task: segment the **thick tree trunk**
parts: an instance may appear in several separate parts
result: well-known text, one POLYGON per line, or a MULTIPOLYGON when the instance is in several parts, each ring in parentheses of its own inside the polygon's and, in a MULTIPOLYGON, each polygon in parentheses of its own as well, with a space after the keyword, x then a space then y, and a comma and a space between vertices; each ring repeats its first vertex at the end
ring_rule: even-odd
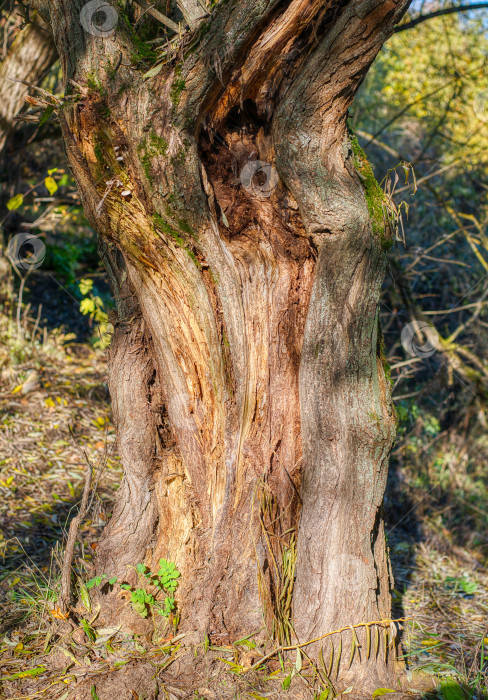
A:
POLYGON ((36 85, 42 80, 57 58, 57 52, 50 30, 39 17, 34 17, 33 23, 27 25, 15 39, 6 58, 0 66, 0 153, 2 152, 9 137, 14 127, 14 119, 19 113, 25 103, 25 98, 28 94, 29 88, 22 81, 36 85))
MULTIPOLYGON (((127 567, 141 560, 154 567, 161 556, 176 562, 182 574, 178 603, 182 629, 225 643, 265 627, 281 643, 296 637, 302 642, 354 624, 369 623, 373 638, 381 631, 381 650, 368 644, 366 626, 356 632, 363 649, 349 662, 350 631, 333 635, 336 664, 341 643, 344 657, 331 674, 339 687, 353 679, 356 688, 370 689, 391 683, 395 667, 385 634, 390 614, 390 579, 380 510, 395 422, 380 354, 377 305, 386 258, 380 194, 357 143, 347 135, 346 113, 365 72, 406 7, 406 2, 355 0, 343 2, 245 0, 219 4, 195 36, 182 64, 165 66, 155 79, 143 80, 144 67, 134 67, 134 42, 126 23, 120 22, 116 34, 102 39, 83 32, 76 21, 82 2, 59 0, 35 5, 49 17, 66 75, 82 88, 60 112, 69 160, 80 187, 88 218, 108 243, 105 256, 113 282, 119 315, 111 351, 111 393, 125 475, 114 515, 100 544, 99 571, 130 578, 127 567), (256 162, 272 163, 250 180, 256 162)), ((319 645, 309 647, 317 658, 319 645)))

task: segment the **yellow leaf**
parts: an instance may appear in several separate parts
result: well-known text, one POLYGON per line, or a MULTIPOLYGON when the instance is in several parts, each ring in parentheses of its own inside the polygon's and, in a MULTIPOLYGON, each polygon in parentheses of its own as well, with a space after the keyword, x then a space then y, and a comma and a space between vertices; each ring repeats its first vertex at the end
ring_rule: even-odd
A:
POLYGON ((47 178, 46 176, 44 183, 48 191, 51 196, 58 190, 58 186, 56 182, 53 177, 49 176, 47 178))
POLYGON ((12 394, 14 394, 19 393, 22 389, 23 384, 20 384, 13 389, 12 394))
POLYGON ((55 403, 52 398, 48 397, 50 398, 45 399, 44 403, 45 403, 46 406, 50 408, 54 408, 55 407, 55 403))
POLYGON ((17 194, 8 201, 6 206, 9 211, 15 210, 19 208, 23 203, 24 198, 22 194, 17 194))

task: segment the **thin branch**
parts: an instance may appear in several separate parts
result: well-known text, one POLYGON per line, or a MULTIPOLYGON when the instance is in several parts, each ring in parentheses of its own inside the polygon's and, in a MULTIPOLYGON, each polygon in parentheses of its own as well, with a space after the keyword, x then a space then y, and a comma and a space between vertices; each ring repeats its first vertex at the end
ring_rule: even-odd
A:
POLYGON ((71 592, 71 569, 78 532, 79 527, 86 515, 88 508, 88 500, 90 492, 92 476, 92 468, 89 462, 87 467, 83 494, 79 512, 77 516, 71 521, 63 560, 61 582, 61 591, 59 601, 59 608, 64 615, 67 612, 69 604, 71 592))
POLYGON ((395 27, 394 32, 397 33, 410 29, 427 20, 437 17, 445 15, 473 10, 484 9, 488 9, 488 2, 481 2, 467 5, 456 6, 445 8, 428 13, 424 15, 421 15, 409 21, 395 27))
POLYGON ((314 644, 332 635, 339 634, 345 631, 350 631, 360 627, 381 626, 390 625, 393 623, 400 623, 413 620, 415 618, 409 617, 402 617, 404 618, 393 619, 385 619, 358 623, 329 632, 314 639, 294 645, 284 646, 280 646, 261 658, 254 664, 245 670, 246 674, 256 669, 275 655, 280 652, 300 649, 311 644, 314 644))
POLYGON ((144 0, 135 0, 136 3, 153 17, 175 33, 179 33, 180 30, 179 25, 174 22, 156 9, 150 4, 144 0))

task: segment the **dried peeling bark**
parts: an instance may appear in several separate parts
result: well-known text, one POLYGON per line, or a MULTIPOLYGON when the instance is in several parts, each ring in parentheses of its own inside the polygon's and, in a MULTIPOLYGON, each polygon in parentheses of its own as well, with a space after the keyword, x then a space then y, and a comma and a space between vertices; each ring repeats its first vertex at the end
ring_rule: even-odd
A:
MULTIPOLYGON (((124 576, 127 564, 142 558, 153 566, 161 556, 174 560, 182 574, 178 600, 183 629, 224 642, 244 636, 264 624, 283 642, 295 631, 301 642, 350 624, 381 619, 390 613, 389 576, 380 510, 395 424, 379 350, 377 305, 385 264, 385 237, 357 167, 361 167, 346 128, 347 109, 370 64, 406 8, 405 1, 244 0, 219 4, 203 25, 184 61, 147 81, 131 63, 134 47, 129 29, 122 22, 114 36, 101 40, 83 33, 75 19, 82 4, 75 0, 35 2, 50 20, 66 74, 83 90, 60 114, 69 160, 81 191, 88 219, 111 246, 110 261, 119 316, 111 354, 111 391, 126 477, 116 511, 100 545, 99 568, 106 574, 124 576), (274 164, 281 179, 268 197, 250 194, 241 182, 243 166, 257 160, 274 164), (293 565, 297 548, 296 585, 293 565)), ((349 671, 345 662, 339 668, 339 685, 353 675, 356 687, 370 689, 390 682, 394 671, 391 653, 367 660, 357 654, 349 671)))

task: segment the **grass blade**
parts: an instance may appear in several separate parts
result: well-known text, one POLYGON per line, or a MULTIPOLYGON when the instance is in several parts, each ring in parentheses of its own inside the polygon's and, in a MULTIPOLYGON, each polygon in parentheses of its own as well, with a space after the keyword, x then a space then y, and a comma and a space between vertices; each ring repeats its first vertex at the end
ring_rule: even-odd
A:
POLYGON ((335 671, 336 677, 338 677, 339 671, 340 663, 342 652, 342 638, 340 635, 339 640, 339 644, 336 658, 335 663, 335 671))

